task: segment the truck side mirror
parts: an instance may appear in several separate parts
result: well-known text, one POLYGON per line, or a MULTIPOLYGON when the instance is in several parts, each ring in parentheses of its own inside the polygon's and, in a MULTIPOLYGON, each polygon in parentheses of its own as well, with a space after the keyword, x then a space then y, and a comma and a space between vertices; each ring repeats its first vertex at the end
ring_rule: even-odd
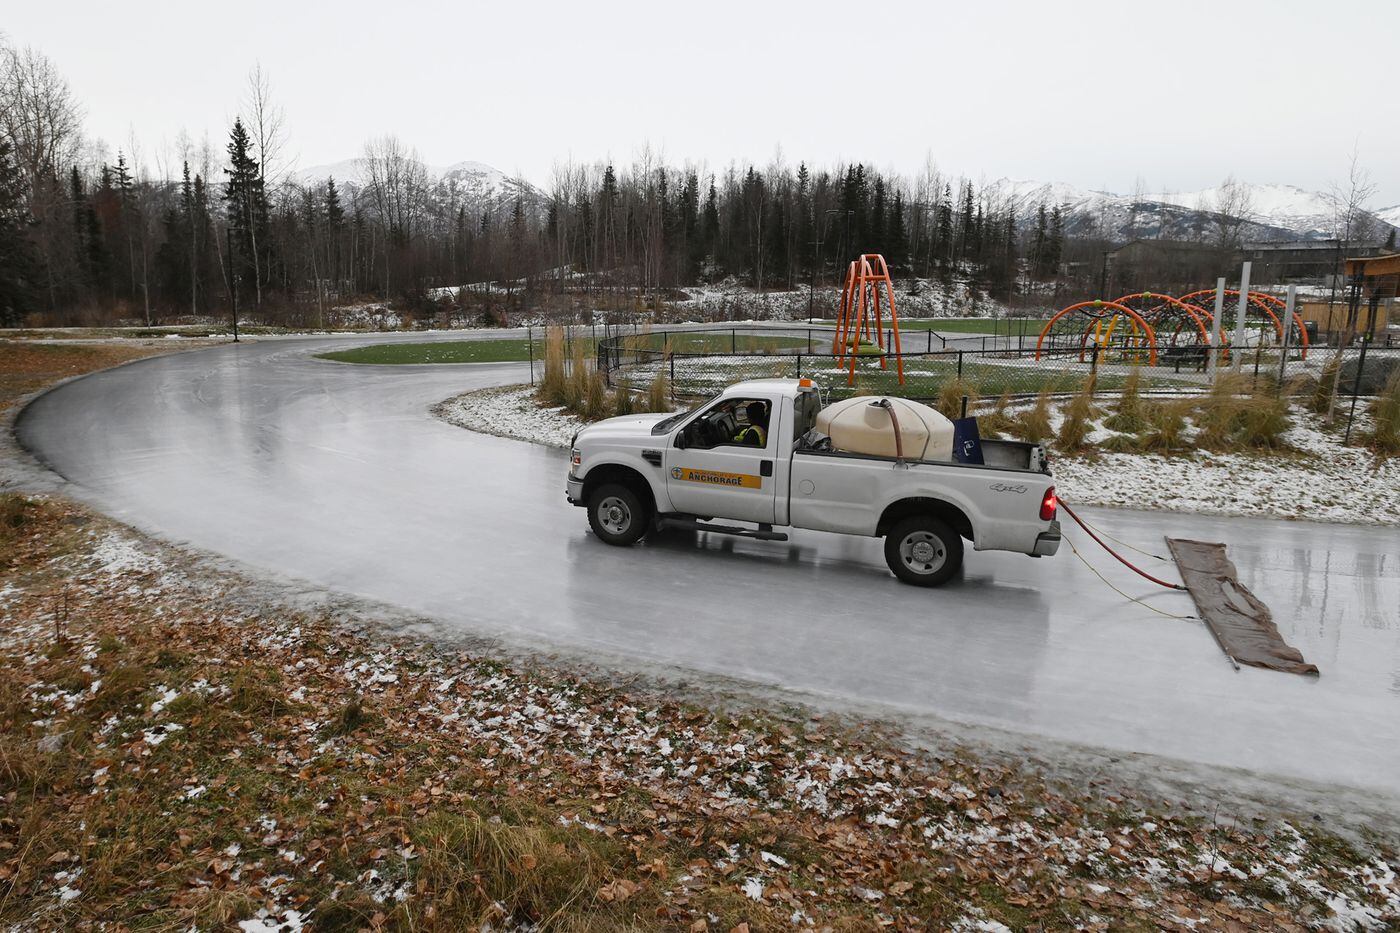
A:
POLYGON ((689 446, 687 436, 687 430, 678 431, 674 445, 678 449, 685 449, 689 446))

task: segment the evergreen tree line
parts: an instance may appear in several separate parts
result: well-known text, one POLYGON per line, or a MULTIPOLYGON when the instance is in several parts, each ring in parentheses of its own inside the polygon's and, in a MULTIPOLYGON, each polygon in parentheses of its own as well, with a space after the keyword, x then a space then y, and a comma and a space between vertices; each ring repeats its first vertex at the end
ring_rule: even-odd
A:
POLYGON ((610 164, 560 167, 546 192, 514 179, 486 200, 451 179, 432 179, 416 154, 392 136, 368 141, 353 180, 300 183, 271 169, 284 142, 263 74, 255 71, 249 119, 236 118, 221 149, 185 147, 180 159, 154 176, 141 159, 94 157, 82 141, 76 101, 42 54, 3 47, 0 58, 0 323, 80 324, 135 319, 153 322, 228 315, 236 303, 241 317, 276 323, 319 324, 334 305, 373 298, 427 306, 432 290, 494 281, 521 308, 535 295, 583 288, 642 294, 731 278, 760 291, 837 283, 848 261, 863 252, 883 253, 897 275, 966 279, 1003 299, 1030 281, 1054 278, 1066 251, 1065 220, 1055 205, 1040 205, 1031 217, 1021 217, 996 193, 928 168, 913 180, 854 164, 813 171, 808 165, 733 166, 720 172, 666 166, 647 152, 624 169, 610 164))

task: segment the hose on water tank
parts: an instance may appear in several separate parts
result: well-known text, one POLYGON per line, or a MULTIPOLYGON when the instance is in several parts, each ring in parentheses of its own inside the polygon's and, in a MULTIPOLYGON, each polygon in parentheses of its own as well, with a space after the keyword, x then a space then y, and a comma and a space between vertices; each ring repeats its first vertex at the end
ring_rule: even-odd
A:
POLYGON ((883 408, 888 413, 892 423, 895 437, 896 455, 896 467, 905 466, 902 448, 902 439, 898 421, 893 405, 888 398, 882 398, 870 404, 875 407, 883 408))

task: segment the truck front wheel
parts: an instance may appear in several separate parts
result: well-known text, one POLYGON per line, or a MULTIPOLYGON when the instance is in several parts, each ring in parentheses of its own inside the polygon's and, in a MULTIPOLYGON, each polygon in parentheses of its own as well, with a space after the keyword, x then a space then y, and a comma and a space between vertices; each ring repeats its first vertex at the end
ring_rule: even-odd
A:
POLYGON ((942 585, 955 574, 963 561, 963 545, 961 537, 942 521, 930 515, 919 515, 900 520, 885 537, 884 551, 888 567, 901 581, 915 585, 932 587, 942 585))
POLYGON ((587 511, 590 526, 595 535, 605 542, 616 546, 628 546, 639 540, 646 532, 648 519, 646 507, 632 490, 622 484, 606 484, 596 489, 590 498, 587 511))

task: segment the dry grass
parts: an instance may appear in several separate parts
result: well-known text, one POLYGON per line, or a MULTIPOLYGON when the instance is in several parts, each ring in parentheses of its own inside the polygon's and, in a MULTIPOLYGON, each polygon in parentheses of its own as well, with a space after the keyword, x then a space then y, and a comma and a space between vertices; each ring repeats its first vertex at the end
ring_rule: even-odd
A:
POLYGON ((1012 400, 1009 392, 1004 392, 996 401, 991 411, 978 416, 978 430, 980 436, 991 438, 999 438, 1015 432, 1016 420, 1007 412, 1012 400))
POLYGON ((617 416, 624 416, 633 414, 636 409, 636 402, 633 396, 631 381, 626 375, 620 375, 617 380, 614 393, 612 415, 617 416))
POLYGON ((967 407, 969 412, 979 399, 975 384, 961 379, 956 379, 945 382, 941 385, 933 407, 949 419, 956 419, 962 417, 963 405, 963 398, 967 397, 967 407))
MULTIPOLYGON (((44 567, 82 554, 113 529, 66 503, 3 503, 3 515, 22 515, 9 541, 21 562, 0 577, 8 593, 0 656, 0 692, 0 929, 229 929, 268 906, 277 915, 293 905, 315 929, 733 930, 788 929, 797 908, 832 930, 947 929, 969 914, 1017 928, 1077 929, 1091 916, 1105 928, 1149 929, 1166 912, 1257 929, 1300 903, 1222 879, 1212 887, 1179 877, 1200 864, 1191 821, 1087 794, 1066 797, 1032 776, 951 753, 928 759, 832 723, 718 712, 550 668, 523 669, 459 650, 368 636, 277 606, 222 605, 234 579, 210 574, 209 590, 142 573, 83 573, 74 581, 72 622, 62 636, 52 632, 44 567), (811 810, 783 774, 825 775, 838 759, 853 769, 822 793, 834 812, 811 810), (1064 855, 1105 836, 1116 839, 1100 875, 1064 855), (1022 846, 977 841, 981 828, 1035 836, 1022 846), (1164 883, 1134 873, 1149 855, 1178 873, 1164 883), (956 833, 935 847, 910 828, 924 825, 956 833), (886 828, 865 815, 888 810, 899 823, 886 828), (765 885, 760 901, 740 891, 753 878, 765 885), (65 882, 81 893, 69 902, 56 896, 65 882)), ((1308 883, 1358 896, 1354 866, 1371 860, 1322 835, 1310 852, 1328 861, 1308 883)), ((1269 841, 1253 828, 1212 837, 1212 851, 1238 865, 1257 859, 1269 841)))
POLYGON ((1248 378, 1240 374, 1221 372, 1208 393, 1200 401, 1196 407, 1194 419, 1198 429, 1196 440, 1198 446, 1215 450, 1228 450, 1235 446, 1234 437, 1239 429, 1241 416, 1248 404, 1248 378))
POLYGON ((1104 425, 1108 429, 1134 435, 1148 426, 1143 414, 1143 402, 1140 395, 1141 381, 1140 369, 1134 368, 1125 379, 1113 411, 1105 420, 1104 425))
POLYGON ((1050 397, 1048 391, 1041 391, 1033 407, 1020 413, 1016 419, 1015 434, 1020 440, 1033 443, 1043 443, 1053 436, 1050 415, 1050 397))
POLYGON ((1397 367, 1390 376, 1382 392, 1371 404, 1370 413, 1373 420, 1373 429, 1369 436, 1369 446, 1378 453, 1384 455, 1392 455, 1400 453, 1400 367, 1397 367))
POLYGON ((670 410, 672 406, 670 395, 670 388, 665 370, 658 368, 650 384, 646 398, 647 410, 651 412, 665 412, 670 410))
POLYGON ((537 925, 550 930, 626 929, 638 911, 654 914, 657 905, 654 893, 639 894, 640 886, 625 879, 631 860, 626 848, 608 837, 577 826, 562 826, 549 812, 522 805, 511 812, 482 815, 475 812, 438 814, 414 829, 413 837, 422 854, 417 877, 426 904, 433 904, 433 916, 425 918, 454 929, 478 929, 501 924, 509 928, 537 925))
POLYGON ((585 352, 584 341, 577 339, 572 342, 569 363, 569 370, 564 393, 564 406, 568 410, 582 415, 586 413, 591 380, 589 367, 585 352))
POLYGON ((543 370, 537 392, 537 396, 543 404, 554 406, 560 406, 566 403, 567 378, 566 373, 564 328, 557 326, 552 326, 546 329, 543 370))
POLYGON ((602 372, 594 368, 589 374, 587 394, 583 402, 581 416, 588 420, 597 420, 607 417, 611 412, 612 407, 607 396, 607 389, 605 379, 602 372))
POLYGON ((1082 451, 1088 447, 1088 436, 1092 427, 1092 423, 1098 413, 1093 401, 1093 379, 1086 381, 1084 388, 1063 408, 1064 418, 1057 436, 1057 445, 1061 451, 1068 454, 1082 451))
POLYGON ((1153 452, 1166 453, 1183 450, 1186 446, 1187 417, 1194 410, 1194 402, 1188 399, 1144 403, 1144 414, 1148 427, 1138 438, 1139 449, 1153 452))
POLYGON ((1256 386, 1243 374, 1222 374, 1209 392, 1197 407, 1195 418, 1199 431, 1195 440, 1198 446, 1217 451, 1236 451, 1246 448, 1276 450, 1286 447, 1281 437, 1290 427, 1287 399, 1269 382, 1256 386))
POLYGON ((95 371, 138 359, 170 352, 170 342, 118 344, 44 344, 27 341, 0 340, 0 412, 5 411, 18 399, 63 379, 95 371))
POLYGON ((1326 415, 1331 409, 1335 398, 1341 361, 1341 352, 1333 354, 1323 367, 1315 384, 1309 400, 1309 406, 1314 413, 1326 415))

